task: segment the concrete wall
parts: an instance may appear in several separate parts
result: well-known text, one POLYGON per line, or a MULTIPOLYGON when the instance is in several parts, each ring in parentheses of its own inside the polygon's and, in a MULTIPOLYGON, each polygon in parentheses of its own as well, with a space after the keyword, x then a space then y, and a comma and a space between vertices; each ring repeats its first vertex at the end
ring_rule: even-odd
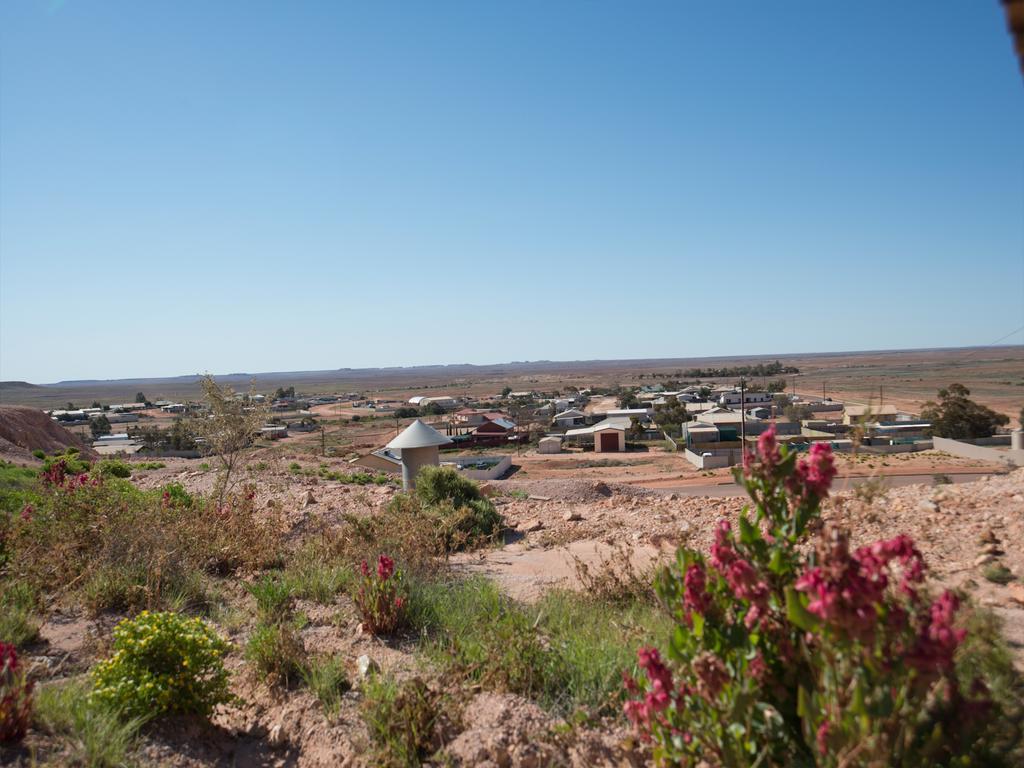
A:
POLYGON ((1001 462, 1016 466, 1024 466, 1024 451, 1016 450, 999 450, 988 446, 974 445, 962 441, 938 437, 933 437, 932 441, 934 448, 958 456, 986 461, 1001 462))
POLYGON ((727 454, 707 456, 703 456, 687 448, 684 453, 685 457, 698 469, 712 469, 731 466, 730 456, 727 454))

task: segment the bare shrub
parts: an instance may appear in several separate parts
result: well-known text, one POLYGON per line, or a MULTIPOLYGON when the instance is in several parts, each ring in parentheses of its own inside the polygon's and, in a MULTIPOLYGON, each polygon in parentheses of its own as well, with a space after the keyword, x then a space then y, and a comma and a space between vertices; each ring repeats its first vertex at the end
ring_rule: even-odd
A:
POLYGON ((217 384, 211 375, 207 374, 201 377, 200 383, 209 412, 207 416, 196 420, 194 426, 196 434, 203 440, 204 447, 215 457, 219 465, 216 493, 218 504, 222 504, 237 481, 237 475, 244 467, 248 450, 265 422, 268 414, 268 407, 263 403, 256 402, 252 389, 248 395, 237 394, 230 386, 217 384))

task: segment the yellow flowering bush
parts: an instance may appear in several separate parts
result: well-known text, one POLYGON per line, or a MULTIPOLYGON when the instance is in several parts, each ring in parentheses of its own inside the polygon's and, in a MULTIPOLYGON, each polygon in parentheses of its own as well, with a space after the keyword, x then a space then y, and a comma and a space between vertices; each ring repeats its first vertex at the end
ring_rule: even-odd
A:
POLYGON ((133 618, 122 620, 114 630, 113 655, 94 666, 92 676, 93 688, 89 698, 117 707, 129 715, 147 717, 173 713, 208 715, 216 705, 229 701, 228 674, 222 659, 231 646, 218 636, 210 625, 198 618, 188 618, 172 612, 143 612, 133 618))

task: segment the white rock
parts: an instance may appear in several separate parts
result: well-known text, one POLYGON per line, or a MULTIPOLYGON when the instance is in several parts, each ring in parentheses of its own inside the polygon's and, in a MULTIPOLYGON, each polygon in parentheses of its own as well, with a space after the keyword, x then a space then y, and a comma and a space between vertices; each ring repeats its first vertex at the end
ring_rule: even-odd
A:
POLYGON ((365 678, 380 671, 379 664, 368 656, 364 654, 358 657, 357 662, 357 670, 360 677, 365 678))

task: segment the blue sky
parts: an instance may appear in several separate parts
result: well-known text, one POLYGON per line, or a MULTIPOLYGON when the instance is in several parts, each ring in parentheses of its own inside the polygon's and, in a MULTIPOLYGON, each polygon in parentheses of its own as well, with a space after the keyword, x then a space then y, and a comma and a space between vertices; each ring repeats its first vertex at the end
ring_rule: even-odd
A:
POLYGON ((670 357, 988 344, 1024 325, 1024 88, 998 2, 986 2, 430 2, 123 2, 13 0, 0 4, 0 378, 46 382, 69 379, 539 359, 670 357))

